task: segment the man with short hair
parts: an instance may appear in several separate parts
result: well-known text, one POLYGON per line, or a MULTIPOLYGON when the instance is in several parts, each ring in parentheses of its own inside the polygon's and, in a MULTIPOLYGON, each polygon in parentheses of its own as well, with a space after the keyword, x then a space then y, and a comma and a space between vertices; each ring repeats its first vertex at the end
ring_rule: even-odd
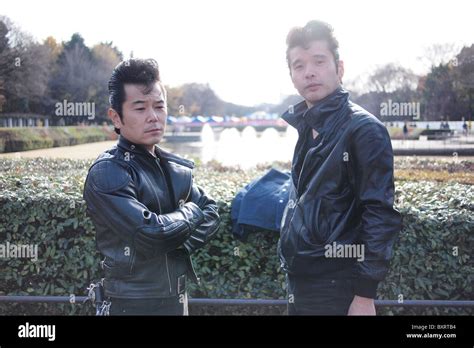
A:
POLYGON ((332 26, 320 21, 310 21, 305 26, 292 29, 287 38, 287 60, 292 81, 295 87, 304 100, 284 113, 283 119, 298 130, 299 136, 292 163, 292 188, 289 201, 282 219, 278 251, 283 269, 287 274, 288 296, 288 314, 293 315, 375 315, 374 301, 377 285, 386 275, 394 241, 401 228, 400 213, 393 207, 394 199, 393 155, 389 134, 383 124, 371 114, 349 100, 349 93, 342 88, 344 65, 338 54, 338 42, 334 36, 332 26))
POLYGON ((111 303, 110 315, 182 315, 187 313, 186 277, 198 281, 189 255, 207 243, 219 228, 218 206, 204 191, 193 183, 192 170, 194 166, 192 162, 167 152, 157 146, 164 134, 167 116, 166 91, 160 80, 158 66, 155 60, 131 59, 119 64, 114 70, 109 81, 110 107, 108 114, 120 136, 117 145, 101 154, 91 167, 85 183, 84 194, 88 212, 95 226, 97 247, 105 257, 101 264, 105 274, 104 284, 105 292, 111 303))

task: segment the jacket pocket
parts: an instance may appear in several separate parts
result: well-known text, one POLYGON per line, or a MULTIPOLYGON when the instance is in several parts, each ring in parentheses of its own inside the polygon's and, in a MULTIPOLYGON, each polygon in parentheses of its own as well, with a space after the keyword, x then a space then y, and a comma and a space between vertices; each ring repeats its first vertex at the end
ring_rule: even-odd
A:
POLYGON ((169 270, 170 278, 169 276, 170 286, 170 290, 173 295, 177 295, 179 289, 178 279, 183 276, 190 276, 190 273, 195 271, 190 268, 191 261, 189 256, 185 250, 177 249, 172 251, 167 254, 169 265, 169 270))
POLYGON ((117 250, 115 254, 115 258, 106 257, 102 264, 103 270, 104 268, 106 278, 125 279, 130 278, 133 274, 136 261, 136 252, 135 248, 127 246, 117 250))
POLYGON ((342 192, 326 194, 316 201, 309 217, 307 226, 311 234, 311 239, 314 244, 324 245, 335 240, 344 233, 346 229, 350 227, 352 217, 355 211, 355 202, 353 193, 349 186, 346 186, 342 192))
POLYGON ((107 259, 102 263, 103 267, 106 280, 107 279, 126 279, 130 278, 129 265, 117 264, 116 262, 109 260, 111 259, 107 259))
POLYGON ((324 204, 324 208, 329 209, 332 211, 345 212, 349 209, 351 205, 354 200, 354 194, 349 184, 344 186, 343 191, 339 192, 326 194, 321 198, 324 204))

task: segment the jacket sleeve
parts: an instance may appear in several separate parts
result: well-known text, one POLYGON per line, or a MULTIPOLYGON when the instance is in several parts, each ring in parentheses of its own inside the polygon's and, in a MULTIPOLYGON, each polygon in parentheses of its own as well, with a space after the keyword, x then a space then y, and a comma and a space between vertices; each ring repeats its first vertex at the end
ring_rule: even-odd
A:
POLYGON ((166 252, 175 249, 188 239, 192 230, 204 220, 204 215, 200 208, 193 202, 188 202, 172 213, 159 215, 149 210, 145 205, 138 201, 132 177, 127 167, 113 161, 108 160, 96 163, 91 169, 86 180, 84 191, 84 198, 87 204, 88 211, 94 221, 103 224, 119 235, 119 237, 134 246, 138 252, 149 258, 160 252, 166 252))
POLYGON ((193 229, 189 238, 184 242, 184 246, 189 253, 191 253, 207 244, 219 229, 220 219, 218 212, 218 207, 216 203, 213 199, 206 195, 204 191, 199 187, 193 184, 191 195, 191 202, 200 208, 204 215, 204 220, 193 229))
POLYGON ((386 129, 382 124, 372 122, 362 126, 354 132, 352 144, 352 158, 353 162, 355 191, 360 220, 358 242, 364 245, 364 260, 356 263, 355 268, 356 278, 354 288, 355 294, 364 297, 375 298, 378 283, 385 278, 388 268, 394 242, 401 228, 401 218, 399 212, 393 207, 394 201, 394 183, 393 154, 390 137, 386 129))

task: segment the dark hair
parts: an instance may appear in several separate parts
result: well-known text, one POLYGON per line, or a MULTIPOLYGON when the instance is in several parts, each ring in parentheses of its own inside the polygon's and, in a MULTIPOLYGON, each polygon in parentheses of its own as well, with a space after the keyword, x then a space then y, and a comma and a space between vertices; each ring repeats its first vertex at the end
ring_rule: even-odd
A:
MULTIPOLYGON (((118 114, 121 120, 123 120, 122 110, 122 106, 125 100, 125 95, 124 84, 137 84, 142 85, 145 87, 143 91, 144 95, 150 93, 155 83, 161 81, 159 72, 158 63, 153 59, 137 59, 133 58, 121 62, 116 66, 112 73, 108 83, 109 99, 110 105, 118 114)), ((165 88, 160 84, 163 92, 166 98, 165 88)), ((115 127, 115 133, 120 134, 120 130, 115 127)))
POLYGON ((334 31, 331 25, 325 22, 317 20, 311 20, 303 27, 295 27, 291 29, 287 36, 286 42, 287 46, 286 57, 289 69, 290 68, 289 53, 292 48, 300 46, 299 47, 307 48, 312 41, 322 40, 327 42, 330 50, 334 57, 337 70, 337 64, 339 60, 339 44, 334 35, 334 31))

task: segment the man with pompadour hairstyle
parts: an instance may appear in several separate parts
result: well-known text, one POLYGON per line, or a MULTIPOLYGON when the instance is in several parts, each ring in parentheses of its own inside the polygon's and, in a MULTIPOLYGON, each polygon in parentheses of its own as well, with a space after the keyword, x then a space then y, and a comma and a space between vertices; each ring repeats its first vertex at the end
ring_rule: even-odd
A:
POLYGON ((160 80, 158 65, 155 60, 131 59, 120 63, 114 70, 109 81, 110 108, 108 114, 119 136, 117 145, 101 154, 90 168, 84 187, 84 198, 87 204, 87 211, 95 226, 97 247, 105 258, 101 263, 105 276, 103 283, 106 295, 111 303, 110 315, 187 315, 186 278, 197 281, 190 256, 195 250, 204 246, 219 229, 219 217, 216 202, 193 182, 192 170, 195 163, 165 151, 158 146, 164 135, 167 115, 166 92, 160 80))
POLYGON ((288 33, 286 56, 292 82, 304 100, 284 113, 282 118, 298 130, 299 137, 295 149, 292 165, 292 187, 288 203, 281 222, 281 232, 278 249, 282 267, 287 275, 288 297, 288 314, 295 315, 375 315, 374 301, 378 283, 383 280, 388 270, 394 241, 401 228, 400 213, 393 207, 394 196, 393 154, 390 137, 384 125, 374 116, 349 100, 349 93, 341 86, 345 68, 338 51, 339 45, 329 24, 321 21, 310 21, 303 27, 294 28, 288 33))

